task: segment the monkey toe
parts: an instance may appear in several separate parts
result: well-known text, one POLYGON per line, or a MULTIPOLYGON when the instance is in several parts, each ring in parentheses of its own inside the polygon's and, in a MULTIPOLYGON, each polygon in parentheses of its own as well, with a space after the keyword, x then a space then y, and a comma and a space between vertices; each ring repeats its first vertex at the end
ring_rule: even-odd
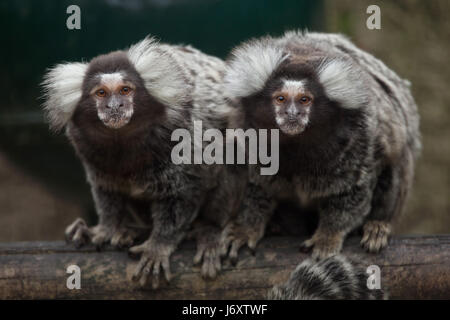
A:
POLYGON ((328 258, 337 254, 340 252, 340 248, 332 247, 325 247, 315 246, 312 251, 312 255, 311 255, 314 260, 322 260, 328 258))
POLYGON ((150 240, 148 240, 140 245, 130 248, 129 251, 133 254, 137 254, 141 253, 141 257, 139 263, 138 263, 132 276, 132 280, 139 283, 140 287, 147 287, 150 280, 151 280, 152 288, 155 289, 159 288, 160 282, 159 280, 160 276, 160 270, 162 269, 165 278, 167 282, 171 281, 172 277, 169 260, 170 256, 174 249, 174 246, 169 244, 162 245, 150 240))
POLYGON ((221 269, 221 264, 219 255, 213 252, 210 255, 206 256, 206 260, 204 257, 203 266, 202 264, 201 274, 204 279, 215 279, 218 273, 221 269))
POLYGON ((194 258, 194 264, 198 264, 202 261, 201 272, 201 276, 205 279, 214 279, 221 270, 221 251, 219 245, 215 246, 202 246, 197 249, 197 252, 194 258))
POLYGON ((66 242, 74 244, 76 248, 79 248, 88 242, 91 235, 89 229, 86 224, 84 220, 80 218, 77 218, 74 222, 67 227, 65 231, 65 236, 66 242))
POLYGON ((231 263, 234 265, 238 262, 238 255, 240 248, 246 244, 250 250, 253 256, 255 254, 257 245, 264 234, 264 230, 259 227, 242 226, 234 223, 230 223, 224 230, 222 235, 221 246, 221 252, 222 256, 227 256, 227 252, 231 263))
POLYGON ((127 248, 131 247, 134 242, 134 236, 130 231, 121 229, 116 231, 111 238, 110 242, 112 246, 119 248, 127 248))
POLYGON ((373 253, 377 253, 385 247, 387 246, 388 242, 388 238, 391 231, 391 227, 389 223, 381 221, 370 221, 365 224, 363 228, 364 232, 361 241, 361 246, 367 251, 373 253))
POLYGON ((300 245, 300 250, 306 253, 311 252, 312 258, 316 260, 320 260, 328 258, 337 254, 341 251, 343 242, 343 237, 341 233, 330 234, 322 232, 317 232, 313 237, 303 242, 301 246, 300 245))
POLYGON ((101 250, 108 241, 109 241, 110 237, 109 233, 106 231, 101 230, 103 231, 98 231, 93 234, 91 241, 97 248, 99 250, 101 250))
POLYGON ((310 239, 306 240, 300 244, 299 251, 303 253, 310 253, 312 251, 314 244, 312 240, 313 239, 310 239))

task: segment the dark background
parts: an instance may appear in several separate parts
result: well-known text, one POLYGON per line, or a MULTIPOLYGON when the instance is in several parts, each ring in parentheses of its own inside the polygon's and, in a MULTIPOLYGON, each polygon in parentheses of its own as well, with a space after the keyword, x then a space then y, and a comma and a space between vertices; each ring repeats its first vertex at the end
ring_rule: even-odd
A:
POLYGON ((447 16, 450 12, 448 0, 360 1, 339 0, 307 1, 217 0, 107 0, 91 1, 23 0, 0 2, 0 26, 3 31, 0 55, 0 83, 3 94, 0 105, 0 241, 61 239, 65 226, 77 216, 84 216, 94 224, 95 216, 92 202, 81 165, 64 135, 50 133, 42 115, 39 84, 47 67, 63 61, 88 61, 98 54, 125 48, 151 34, 165 42, 190 44, 209 54, 225 58, 231 49, 242 41, 265 34, 280 35, 286 30, 307 28, 314 31, 339 32, 349 35, 357 45, 374 54, 402 76, 412 81, 414 95, 421 111, 424 140, 424 154, 418 166, 416 182, 406 213, 395 230, 400 233, 450 233, 449 193, 450 133, 449 109, 450 97, 448 88, 450 75, 448 60, 450 28, 447 16), (382 12, 382 30, 367 30, 365 22, 367 18, 366 9, 369 4, 378 4, 382 12), (67 30, 66 25, 66 8, 74 3, 81 8, 81 30, 67 30))

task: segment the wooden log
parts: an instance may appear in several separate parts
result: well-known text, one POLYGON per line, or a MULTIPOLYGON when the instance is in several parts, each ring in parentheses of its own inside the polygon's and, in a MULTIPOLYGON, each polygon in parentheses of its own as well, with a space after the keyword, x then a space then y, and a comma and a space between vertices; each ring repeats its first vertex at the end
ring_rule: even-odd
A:
MULTIPOLYGON (((301 238, 273 237, 262 240, 254 256, 247 250, 242 250, 240 262, 235 266, 225 263, 224 269, 216 280, 202 280, 198 267, 193 267, 194 245, 190 243, 183 244, 172 257, 172 271, 176 275, 169 285, 164 283, 160 289, 142 289, 129 280, 137 262, 128 257, 127 251, 116 251, 108 248, 98 253, 94 247, 76 249, 62 242, 25 242, 0 244, 0 299, 190 299, 264 299, 269 288, 275 284, 285 281, 290 273, 300 261, 308 256, 297 251, 301 238), (81 289, 68 289, 66 285, 67 278, 66 267, 75 264, 81 268, 81 289)), ((382 287, 390 292, 390 297, 400 299, 450 299, 450 235, 435 236, 399 237, 391 239, 389 247, 379 254, 367 254, 359 247, 357 239, 351 239, 346 242, 344 253, 361 261, 364 266, 375 264, 381 268, 381 279, 382 287)))

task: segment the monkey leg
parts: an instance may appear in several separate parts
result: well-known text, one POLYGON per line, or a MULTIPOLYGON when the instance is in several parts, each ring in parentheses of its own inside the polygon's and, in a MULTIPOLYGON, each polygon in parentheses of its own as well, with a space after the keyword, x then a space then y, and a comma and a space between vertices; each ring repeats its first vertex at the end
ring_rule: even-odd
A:
POLYGON ((90 242, 96 245, 100 248, 104 244, 109 241, 112 246, 120 248, 131 246, 138 235, 137 230, 129 229, 122 225, 115 228, 109 228, 101 224, 89 228, 86 223, 82 218, 77 218, 74 222, 67 227, 65 231, 65 235, 66 241, 71 242, 78 248, 90 242))
POLYGON ((136 231, 127 227, 124 221, 126 214, 128 199, 126 196, 113 192, 106 191, 99 188, 92 188, 93 196, 99 218, 98 224, 92 227, 88 227, 84 220, 80 218, 76 219, 72 224, 67 227, 65 233, 67 241, 72 242, 78 247, 90 242, 100 248, 107 242, 116 247, 124 247, 131 246, 134 240, 138 235, 136 231))
POLYGON ((344 240, 348 233, 360 226, 369 212, 371 199, 370 194, 370 188, 355 186, 348 192, 327 197, 321 200, 319 206, 319 224, 317 229, 311 238, 303 242, 300 249, 306 252, 312 250, 312 256, 316 259, 323 259, 335 255, 341 251, 344 240))
POLYGON ((404 206, 413 178, 413 156, 408 152, 402 161, 398 161, 399 165, 393 166, 390 165, 385 167, 379 176, 377 182, 374 192, 372 202, 371 211, 366 221, 363 226, 363 236, 361 242, 361 246, 366 250, 370 252, 378 252, 386 246, 388 242, 388 238, 392 230, 391 224, 394 217, 399 216, 404 206))
POLYGON ((180 242, 185 238, 190 227, 197 215, 201 204, 204 191, 194 185, 188 188, 177 189, 177 193, 169 197, 160 199, 154 203, 152 207, 153 229, 149 239, 140 245, 135 246, 129 249, 130 254, 135 255, 140 255, 140 260, 132 276, 132 280, 139 283, 141 287, 146 287, 150 279, 153 289, 159 288, 160 269, 162 269, 168 283, 172 277, 170 269, 170 258, 180 242))
POLYGON ((214 225, 203 221, 197 221, 194 226, 194 228, 189 236, 195 239, 197 244, 197 250, 194 259, 194 264, 198 264, 202 262, 201 272, 202 278, 207 278, 214 279, 221 270, 221 258, 223 254, 220 239, 221 233, 221 229, 214 225))
POLYGON ((260 240, 264 235, 266 226, 274 211, 276 203, 274 199, 267 194, 262 187, 255 184, 249 184, 246 189, 242 205, 235 219, 231 220, 225 227, 222 233, 221 240, 223 249, 222 250, 225 254, 229 251, 228 256, 233 263, 237 262, 239 249, 246 243, 250 249, 254 250, 260 240))
MULTIPOLYGON (((202 262, 201 275, 205 278, 215 278, 221 269, 221 258, 225 255, 227 250, 222 242, 222 232, 229 221, 236 216, 243 197, 246 183, 246 179, 242 179, 243 175, 241 168, 234 168, 226 167, 222 169, 217 187, 209 192, 200 216, 195 223, 191 237, 196 239, 197 245, 197 251, 194 260, 195 265, 202 262)), ((248 170, 246 167, 244 173, 248 170)))

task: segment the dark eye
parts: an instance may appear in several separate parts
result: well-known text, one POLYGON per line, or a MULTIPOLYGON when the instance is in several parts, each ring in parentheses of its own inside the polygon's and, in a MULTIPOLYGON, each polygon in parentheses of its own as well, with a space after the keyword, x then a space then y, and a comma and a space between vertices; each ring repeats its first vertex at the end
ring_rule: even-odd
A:
POLYGON ((100 89, 96 91, 96 95, 99 97, 104 97, 106 95, 106 91, 104 89, 100 89))
POLYGON ((300 103, 302 104, 306 104, 310 103, 312 99, 308 96, 302 96, 300 99, 300 103))
POLYGON ((124 87, 122 87, 120 91, 120 94, 123 95, 127 95, 131 92, 131 88, 126 86, 124 87))
POLYGON ((286 100, 284 96, 280 95, 281 96, 277 96, 275 99, 278 103, 282 103, 286 100))

